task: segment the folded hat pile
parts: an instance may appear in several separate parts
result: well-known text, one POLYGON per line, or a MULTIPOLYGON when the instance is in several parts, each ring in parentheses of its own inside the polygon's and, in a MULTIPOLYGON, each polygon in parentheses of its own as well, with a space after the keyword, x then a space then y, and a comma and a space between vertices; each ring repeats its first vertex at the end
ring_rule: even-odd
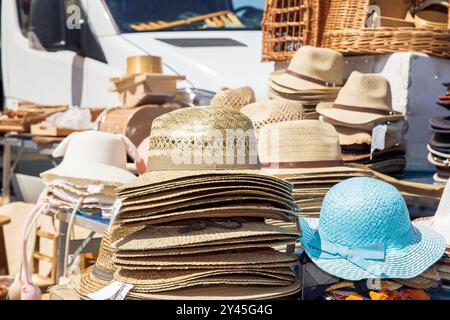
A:
MULTIPOLYGON (((437 183, 446 183, 450 177, 450 115, 448 116, 435 116, 430 118, 429 125, 431 132, 431 136, 427 147, 429 152, 428 157, 428 161, 436 167, 437 171, 433 178, 437 183)), ((441 103, 443 98, 441 97, 441 103)))
POLYGON ((340 92, 335 102, 320 103, 316 109, 323 121, 334 125, 339 135, 344 161, 348 163, 357 163, 364 164, 376 171, 387 174, 396 175, 403 173, 406 163, 405 150, 403 141, 404 129, 404 116, 400 113, 393 111, 392 106, 391 88, 387 79, 380 74, 362 74, 358 72, 353 72, 340 92))
POLYGON ((395 187, 378 180, 364 177, 349 179, 333 187, 325 197, 319 221, 310 221, 300 218, 302 234, 300 240, 305 249, 306 254, 315 267, 308 275, 312 280, 307 281, 307 292, 316 297, 321 296, 325 299, 351 300, 430 300, 430 295, 422 289, 429 289, 438 286, 440 280, 435 268, 436 264, 443 256, 446 246, 446 241, 442 235, 426 226, 411 223, 408 210, 401 194, 395 187), (369 279, 375 279, 371 286, 369 279), (323 271, 322 275, 318 270, 323 271))
POLYGON ((372 176, 371 171, 348 167, 344 165, 342 158, 338 135, 332 125, 324 123, 318 120, 300 120, 272 124, 263 127, 259 135, 258 148, 262 166, 264 171, 289 182, 294 186, 293 193, 294 198, 301 210, 300 215, 307 217, 318 217, 321 209, 323 200, 327 192, 336 184, 346 179, 353 177, 372 176))
POLYGON ((72 134, 65 139, 54 151, 54 157, 64 157, 63 161, 56 167, 41 174, 44 182, 47 186, 47 200, 50 206, 50 211, 56 213, 62 210, 69 212, 77 210, 87 214, 100 213, 104 216, 110 216, 116 199, 115 188, 134 179, 136 177, 126 169, 127 157, 127 151, 132 144, 125 136, 96 131, 85 131, 72 134))
POLYGON ((277 246, 287 246, 297 242, 299 231, 292 231, 266 224, 264 218, 295 222, 297 207, 292 196, 292 187, 289 183, 262 173, 259 169, 254 133, 250 119, 235 110, 210 108, 187 108, 161 116, 153 122, 150 140, 149 163, 150 171, 130 183, 119 188, 118 194, 123 203, 112 229, 112 239, 115 250, 114 261, 117 268, 113 280, 133 285, 126 298, 131 299, 264 299, 285 297, 296 293, 301 289, 294 268, 296 261, 295 256, 272 249, 277 246), (231 146, 220 140, 232 130, 231 146), (224 157, 226 151, 231 151, 231 158, 224 157))
POLYGON ((335 100, 344 82, 344 57, 339 53, 331 49, 319 48, 308 46, 304 46, 297 51, 286 70, 279 70, 272 73, 270 77, 269 92, 269 98, 278 100, 281 99, 295 101, 302 104, 306 115, 306 119, 318 119, 319 115, 315 110, 317 105, 322 102, 331 102, 335 100))
POLYGON ((438 104, 443 107, 449 110, 450 110, 450 83, 445 83, 443 84, 447 89, 447 91, 445 95, 440 97, 439 98, 438 104))

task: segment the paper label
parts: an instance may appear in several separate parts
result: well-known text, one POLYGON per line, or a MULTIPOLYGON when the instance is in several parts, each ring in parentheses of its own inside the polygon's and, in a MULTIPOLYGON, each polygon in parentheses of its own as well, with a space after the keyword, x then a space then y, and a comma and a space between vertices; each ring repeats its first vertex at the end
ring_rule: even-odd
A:
POLYGON ((87 191, 89 193, 94 194, 101 193, 103 191, 104 187, 103 185, 92 184, 88 186, 87 191))
POLYGON ((378 125, 373 128, 372 135, 371 156, 375 150, 384 150, 385 148, 385 143, 387 128, 387 124, 382 124, 384 125, 378 125))
POLYGON ((94 293, 87 295, 88 298, 92 300, 110 300, 114 298, 122 289, 126 284, 116 281, 111 282, 109 285, 94 293))
POLYGON ((126 297, 128 293, 134 286, 131 284, 124 284, 119 290, 117 294, 111 299, 114 300, 124 300, 126 297))
POLYGON ((122 203, 121 199, 117 199, 114 204, 113 207, 111 214, 110 223, 109 227, 111 227, 113 222, 115 219, 121 208, 122 204, 122 203))

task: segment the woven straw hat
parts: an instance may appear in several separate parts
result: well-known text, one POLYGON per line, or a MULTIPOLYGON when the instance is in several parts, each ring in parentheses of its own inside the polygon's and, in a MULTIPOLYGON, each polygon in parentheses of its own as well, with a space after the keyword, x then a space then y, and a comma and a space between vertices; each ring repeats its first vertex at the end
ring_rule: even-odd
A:
POLYGON ((241 87, 233 89, 226 88, 221 91, 217 93, 211 101, 211 107, 216 108, 230 108, 238 111, 244 106, 255 102, 255 93, 251 87, 241 87))
POLYGON ((252 121, 257 137, 260 129, 269 124, 297 120, 301 120, 305 118, 305 115, 302 104, 294 101, 286 100, 265 100, 267 101, 257 102, 246 106, 241 109, 241 112, 248 117, 252 121))
POLYGON ((332 172, 351 171, 356 171, 353 169, 346 168, 343 164, 339 139, 336 131, 332 125, 323 123, 318 120, 301 120, 274 124, 264 127, 260 133, 258 146, 261 162, 263 167, 267 172, 279 174, 298 173, 326 172, 327 168, 333 168, 332 172))
POLYGON ((342 86, 344 82, 344 58, 342 54, 334 50, 323 48, 317 48, 310 46, 302 46, 295 54, 286 70, 272 73, 270 77, 271 81, 281 86, 291 89, 301 91, 301 90, 332 89, 337 90, 337 87, 342 86))
POLYGON ((58 145, 53 154, 54 157, 64 157, 63 161, 56 167, 41 174, 41 177, 48 181, 62 178, 71 180, 75 183, 101 183, 109 185, 119 185, 129 182, 135 178, 133 174, 127 170, 127 149, 130 150, 132 144, 125 136, 97 131, 85 131, 71 134, 58 145))
POLYGON ((346 84, 341 90, 335 102, 333 103, 320 103, 317 107, 317 112, 327 117, 344 123, 357 124, 362 124, 371 123, 377 121, 382 122, 402 120, 405 117, 400 113, 393 111, 392 106, 392 96, 390 84, 386 78, 379 74, 364 74, 354 71, 350 76, 346 84))
POLYGON ((95 265, 84 270, 75 282, 75 288, 78 293, 83 296, 96 292, 109 284, 113 279, 114 272, 117 270, 113 262, 114 249, 111 246, 111 235, 108 233, 104 234, 101 242, 98 256, 95 265))
POLYGON ((257 153, 256 138, 251 120, 241 113, 232 109, 205 107, 191 107, 167 113, 153 121, 150 139, 150 147, 148 163, 148 172, 142 175, 134 181, 119 188, 119 192, 129 189, 135 189, 150 185, 200 176, 235 174, 262 176, 257 153))
MULTIPOLYGON (((340 126, 334 126, 339 136, 339 140, 341 145, 365 144, 370 145, 372 144, 372 131, 366 131, 355 128, 346 127, 340 126)), ((403 142, 403 126, 398 124, 394 125, 388 125, 385 138, 385 148, 390 148, 403 142)))
POLYGON ((418 226, 425 226, 433 229, 441 234, 445 237, 447 246, 450 247, 450 181, 448 181, 442 195, 440 203, 434 217, 428 218, 418 219, 414 220, 414 224, 418 226))
MULTIPOLYGON (((272 94, 275 96, 290 98, 294 100, 317 101, 334 101, 339 91, 337 88, 328 88, 308 90, 295 90, 278 84, 270 80, 269 85, 269 95, 272 94)), ((277 70, 272 73, 272 75, 279 75, 285 73, 285 70, 277 70)))
POLYGON ((328 193, 324 201, 320 216, 318 229, 314 229, 301 217, 301 227, 303 234, 300 239, 305 248, 306 252, 313 262, 323 270, 342 279, 354 281, 370 278, 390 279, 395 278, 408 279, 418 276, 439 260, 444 253, 446 245, 443 237, 429 228, 412 226, 405 202, 399 191, 394 187, 384 182, 369 178, 351 178, 333 187, 328 193))

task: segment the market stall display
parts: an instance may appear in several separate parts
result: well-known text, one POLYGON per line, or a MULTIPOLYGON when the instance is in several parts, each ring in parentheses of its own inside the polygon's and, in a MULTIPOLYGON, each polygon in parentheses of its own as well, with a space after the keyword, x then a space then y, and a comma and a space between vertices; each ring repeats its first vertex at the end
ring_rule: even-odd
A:
POLYGON ((228 88, 224 88, 216 94, 213 98, 210 103, 211 107, 216 108, 230 108, 239 111, 243 107, 247 105, 255 102, 255 93, 251 87, 241 87, 239 88, 234 88, 232 89, 228 88))
POLYGON ((344 57, 339 53, 332 50, 308 46, 304 46, 296 52, 287 69, 283 70, 277 70, 270 75, 269 82, 269 98, 276 99, 295 101, 302 104, 306 115, 306 119, 318 119, 319 116, 315 110, 317 105, 322 102, 327 102, 334 101, 344 83, 344 57))
POLYGON ((118 268, 113 279, 133 286, 126 297, 133 299, 168 299, 172 298, 213 299, 271 298, 288 296, 300 291, 300 286, 291 267, 295 265, 295 256, 274 250, 272 246, 294 244, 299 235, 298 231, 291 231, 266 224, 264 217, 294 222, 298 210, 292 195, 292 186, 288 183, 263 173, 260 169, 251 121, 241 113, 225 108, 186 108, 158 117, 152 124, 148 165, 149 171, 135 180, 119 188, 118 195, 123 202, 112 229, 113 247, 117 250, 114 256, 114 262, 118 268), (244 145, 243 154, 232 153, 232 157, 224 163, 225 138, 233 138, 231 148, 235 151, 244 145), (176 160, 180 155, 185 161, 180 164, 176 160))
POLYGON ((397 175, 402 173, 406 164, 405 153, 403 138, 404 130, 403 125, 404 117, 401 113, 393 111, 391 87, 387 79, 381 75, 375 74, 363 74, 355 71, 350 76, 345 85, 334 102, 323 102, 316 107, 323 121, 334 125, 339 135, 344 161, 348 163, 356 162, 364 164, 372 169, 386 174, 397 175))

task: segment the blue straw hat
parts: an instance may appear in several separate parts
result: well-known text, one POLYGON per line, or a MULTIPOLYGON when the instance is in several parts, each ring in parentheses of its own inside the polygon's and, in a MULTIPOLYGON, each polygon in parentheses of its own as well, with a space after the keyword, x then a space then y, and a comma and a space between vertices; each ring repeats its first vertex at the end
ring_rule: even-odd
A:
POLYGON ((431 229, 419 226, 413 228, 406 205, 402 196, 396 188, 384 182, 369 178, 364 177, 348 179, 334 186, 327 194, 324 200, 320 216, 318 229, 314 229, 302 218, 300 222, 303 234, 300 239, 308 255, 316 265, 330 274, 343 279, 354 281, 372 278, 399 278, 406 279, 418 276, 440 259, 444 254, 446 245, 443 237, 431 229))

